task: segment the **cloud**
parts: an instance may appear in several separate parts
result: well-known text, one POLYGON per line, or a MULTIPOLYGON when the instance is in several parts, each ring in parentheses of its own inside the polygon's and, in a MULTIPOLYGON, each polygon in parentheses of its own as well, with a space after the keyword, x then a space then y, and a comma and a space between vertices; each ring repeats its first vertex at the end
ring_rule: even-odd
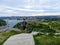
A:
POLYGON ((36 14, 32 14, 32 16, 53 16, 60 15, 60 12, 55 12, 57 13, 44 13, 36 14))
POLYGON ((13 1, 11 0, 2 0, 5 1, 13 1))
POLYGON ((4 5, 0 5, 0 12, 10 13, 14 13, 15 11, 9 7, 4 5))
POLYGON ((46 10, 36 10, 30 9, 30 7, 21 8, 17 8, 5 6, 1 6, 0 8, 1 10, 0 11, 12 12, 17 11, 15 10, 23 11, 27 11, 38 12, 44 12, 46 10))
MULTIPOLYGON (((14 8, 14 7, 9 7, 9 6, 6 6, 4 5, 4 6, 2 6, 0 5, 0 15, 8 15, 8 16, 12 16, 12 15, 17 16, 18 15, 18 16, 21 16, 22 15, 22 16, 25 16, 25 15, 28 16, 28 15, 36 16, 37 15, 38 16, 39 15, 39 16, 42 16, 42 15, 60 15, 60 13, 56 12, 54 13, 52 12, 52 13, 50 12, 49 13, 46 12, 47 10, 34 10, 29 8, 14 8), (25 13, 24 13, 25 12, 25 13), (44 13, 45 12, 45 13, 44 13)), ((45 6, 42 6, 42 7, 45 7, 45 6)))
POLYGON ((0 5, 0 15, 5 16, 3 15, 7 16, 11 16, 14 15, 15 16, 19 15, 22 16, 20 15, 25 16, 26 14, 26 16, 31 14, 28 14, 31 12, 43 12, 45 10, 35 10, 22 8, 16 8, 3 5, 0 5), (28 11, 29 13, 27 14, 28 11), (24 13, 25 11, 26 13, 24 13))
POLYGON ((25 14, 29 15, 34 14, 38 14, 43 13, 43 14, 47 13, 52 15, 53 13, 60 14, 60 13, 57 12, 60 12, 60 0, 0 0, 1 4, 0 2, 0 14, 1 14, 5 15, 4 14, 8 15, 6 14, 11 15, 27 15, 25 14))

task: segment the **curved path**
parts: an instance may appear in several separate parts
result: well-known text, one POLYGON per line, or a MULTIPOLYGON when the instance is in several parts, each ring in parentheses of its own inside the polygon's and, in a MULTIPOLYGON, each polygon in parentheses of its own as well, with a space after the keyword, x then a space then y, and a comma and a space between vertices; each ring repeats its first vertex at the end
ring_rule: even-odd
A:
POLYGON ((33 35, 32 34, 22 33, 24 34, 20 34, 12 36, 2 45, 35 45, 34 38, 33 40, 33 35))

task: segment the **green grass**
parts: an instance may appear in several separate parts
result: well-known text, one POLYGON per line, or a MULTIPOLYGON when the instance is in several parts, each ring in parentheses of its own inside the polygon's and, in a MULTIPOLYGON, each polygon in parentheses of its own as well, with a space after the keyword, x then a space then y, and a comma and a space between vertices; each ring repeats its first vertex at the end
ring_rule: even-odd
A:
POLYGON ((60 35, 59 38, 58 37, 56 38, 52 36, 51 36, 39 35, 41 36, 37 35, 39 36, 34 36, 35 44, 38 45, 60 45, 60 35))
POLYGON ((11 36, 16 34, 20 34, 22 32, 15 31, 11 30, 13 31, 9 31, 1 33, 0 34, 0 45, 4 45, 2 44, 11 36))
POLYGON ((0 26, 5 26, 6 24, 6 22, 5 21, 0 19, 0 26))
MULTIPOLYGON (((40 21, 36 21, 38 20, 34 21, 28 21, 27 24, 27 30, 30 31, 30 30, 39 32, 43 31, 44 32, 48 32, 48 29, 50 32, 50 30, 57 31, 55 30, 60 30, 60 22, 56 21, 57 22, 51 21, 46 21, 48 22, 40 21)), ((14 28, 18 28, 22 30, 22 23, 18 23, 18 24, 14 26, 14 28)), ((53 31, 51 31, 51 32, 52 32, 53 31)))

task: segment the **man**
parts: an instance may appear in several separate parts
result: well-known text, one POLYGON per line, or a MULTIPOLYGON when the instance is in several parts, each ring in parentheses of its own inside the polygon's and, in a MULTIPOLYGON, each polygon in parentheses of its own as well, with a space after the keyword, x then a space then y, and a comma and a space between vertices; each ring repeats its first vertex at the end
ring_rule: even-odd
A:
POLYGON ((23 23, 22 21, 23 29, 24 30, 26 30, 27 26, 27 23, 25 19, 23 17, 23 23))

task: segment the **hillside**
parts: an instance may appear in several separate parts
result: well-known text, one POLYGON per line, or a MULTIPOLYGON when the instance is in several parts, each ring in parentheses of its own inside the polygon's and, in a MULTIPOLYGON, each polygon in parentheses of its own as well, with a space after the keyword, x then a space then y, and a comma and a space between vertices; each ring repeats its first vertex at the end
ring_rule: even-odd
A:
POLYGON ((5 21, 0 19, 0 26, 5 26, 6 24, 6 22, 5 21))

